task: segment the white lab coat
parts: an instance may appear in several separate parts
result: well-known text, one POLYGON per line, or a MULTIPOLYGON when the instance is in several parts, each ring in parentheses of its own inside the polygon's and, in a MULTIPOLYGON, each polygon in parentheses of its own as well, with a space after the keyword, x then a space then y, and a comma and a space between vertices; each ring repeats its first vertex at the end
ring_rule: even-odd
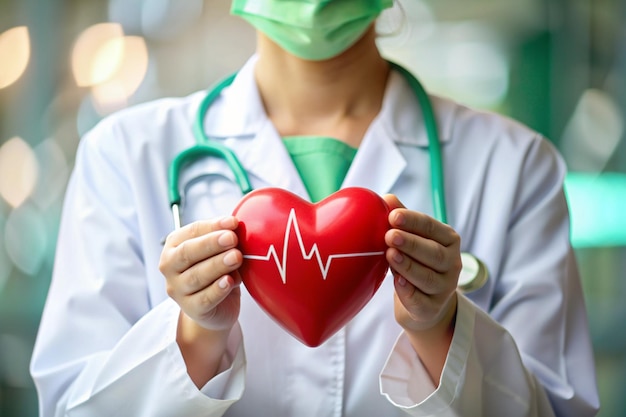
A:
MULTIPOLYGON (((125 110, 101 122, 81 142, 63 213, 54 274, 31 364, 43 416, 259 416, 284 417, 331 416, 388 417, 409 414, 415 416, 592 416, 598 406, 593 361, 577 268, 569 243, 567 207, 562 188, 565 166, 551 145, 534 132, 501 116, 473 111, 444 99, 432 97, 441 135, 449 222, 462 237, 462 248, 484 260, 492 276, 483 288, 459 299, 456 328, 439 386, 436 390, 393 317, 393 283, 389 276, 373 299, 344 329, 318 348, 308 348, 291 337, 263 313, 243 289, 240 319, 229 341, 229 357, 223 361, 223 371, 199 391, 190 380, 175 339, 179 307, 166 295, 164 280, 157 267, 164 237, 174 228, 168 201, 167 167, 174 156, 194 143, 191 127, 203 92, 186 98, 161 100, 125 110)), ((411 209, 432 213, 427 142, 418 103, 402 77, 394 72, 389 81, 381 112, 367 132, 342 186, 363 186, 382 194, 394 193, 411 209)), ((279 186, 306 197, 306 191, 273 126, 265 115, 252 74, 255 59, 249 60, 233 84, 212 107, 205 124, 207 134, 234 150, 249 173, 253 187, 279 186)), ((241 195, 224 162, 213 158, 189 166, 180 182, 185 191, 184 222, 230 214, 241 195)))

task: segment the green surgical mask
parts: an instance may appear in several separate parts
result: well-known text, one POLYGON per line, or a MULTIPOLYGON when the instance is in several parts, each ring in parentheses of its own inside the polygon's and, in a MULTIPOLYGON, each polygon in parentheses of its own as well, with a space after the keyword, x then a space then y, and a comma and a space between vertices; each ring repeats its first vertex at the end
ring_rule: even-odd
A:
POLYGON ((370 25, 383 10, 393 5, 393 0, 233 0, 231 13, 242 17, 288 52, 303 59, 310 60, 325 60, 338 55, 348 49, 366 32, 370 25))

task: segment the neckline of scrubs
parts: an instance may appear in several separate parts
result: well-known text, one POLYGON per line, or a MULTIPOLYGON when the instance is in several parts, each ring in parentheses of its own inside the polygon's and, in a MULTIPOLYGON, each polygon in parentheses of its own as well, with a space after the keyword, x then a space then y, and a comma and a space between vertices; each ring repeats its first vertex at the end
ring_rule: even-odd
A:
POLYGON ((357 152, 357 148, 352 147, 341 141, 330 137, 306 136, 290 136, 282 139, 303 182, 312 202, 316 203, 340 189, 347 173, 357 152))

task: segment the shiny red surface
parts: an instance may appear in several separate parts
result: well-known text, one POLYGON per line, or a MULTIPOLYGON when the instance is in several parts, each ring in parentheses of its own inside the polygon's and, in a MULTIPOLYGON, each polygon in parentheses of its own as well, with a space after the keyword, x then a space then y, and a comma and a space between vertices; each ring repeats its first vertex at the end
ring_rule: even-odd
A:
POLYGON ((244 255, 244 262, 239 271, 247 290, 259 305, 280 325, 303 343, 311 347, 319 346, 351 320, 367 303, 378 289, 389 267, 385 257, 384 233, 388 230, 388 206, 376 193, 363 188, 346 188, 335 193, 317 204, 312 204, 285 190, 274 188, 264 188, 252 192, 243 198, 232 213, 241 221, 238 229, 239 247, 244 255))

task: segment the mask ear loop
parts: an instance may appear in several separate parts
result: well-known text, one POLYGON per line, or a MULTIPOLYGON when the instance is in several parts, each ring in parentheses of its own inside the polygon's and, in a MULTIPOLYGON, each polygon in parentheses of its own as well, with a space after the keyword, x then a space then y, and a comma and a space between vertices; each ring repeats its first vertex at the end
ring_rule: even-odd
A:
POLYGON ((394 0, 393 6, 383 11, 377 19, 376 22, 376 35, 384 38, 397 36, 402 33, 403 29, 407 27, 407 17, 406 12, 399 0, 394 0))
POLYGON ((404 6, 402 0, 394 0, 393 6, 383 11, 376 22, 376 32, 382 44, 383 48, 391 50, 402 47, 409 47, 413 48, 415 44, 426 40, 431 36, 436 29, 436 19, 430 6, 423 2, 411 2, 404 6))

